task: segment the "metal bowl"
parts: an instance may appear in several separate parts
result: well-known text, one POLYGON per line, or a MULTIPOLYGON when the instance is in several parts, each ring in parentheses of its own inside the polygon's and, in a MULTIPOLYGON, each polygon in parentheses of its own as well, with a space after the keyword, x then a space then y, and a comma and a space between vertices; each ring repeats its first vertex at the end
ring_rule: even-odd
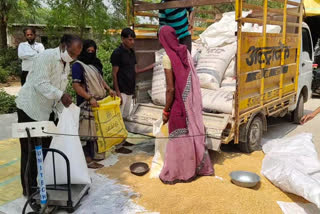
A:
POLYGON ((138 176, 142 176, 148 172, 149 171, 149 167, 146 163, 140 162, 135 162, 137 163, 132 163, 134 164, 130 165, 130 169, 131 173, 138 176))
POLYGON ((259 181, 260 183, 260 177, 256 174, 251 172, 245 171, 234 171, 230 173, 230 177, 231 177, 233 183, 237 185, 242 187, 246 187, 248 188, 256 186, 259 181))

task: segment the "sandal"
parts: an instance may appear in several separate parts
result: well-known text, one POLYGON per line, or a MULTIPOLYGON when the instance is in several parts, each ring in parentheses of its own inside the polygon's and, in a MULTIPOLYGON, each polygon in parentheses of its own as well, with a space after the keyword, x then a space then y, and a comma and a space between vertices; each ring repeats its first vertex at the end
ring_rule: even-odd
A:
POLYGON ((123 146, 127 147, 125 146, 129 147, 135 145, 135 144, 130 143, 126 141, 125 142, 123 145, 123 146))
POLYGON ((92 160, 97 162, 105 160, 105 158, 93 158, 92 160))
POLYGON ((132 150, 128 149, 124 147, 119 148, 115 149, 116 154, 117 153, 126 154, 132 153, 132 150))
POLYGON ((104 167, 105 166, 96 162, 93 161, 87 164, 88 169, 89 168, 94 169, 99 169, 104 167))

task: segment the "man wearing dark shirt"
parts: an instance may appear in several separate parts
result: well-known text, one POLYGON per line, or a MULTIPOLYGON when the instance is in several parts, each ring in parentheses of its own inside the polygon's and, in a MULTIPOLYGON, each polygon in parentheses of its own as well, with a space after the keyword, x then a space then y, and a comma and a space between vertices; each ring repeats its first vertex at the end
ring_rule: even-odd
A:
POLYGON ((135 90, 136 78, 136 73, 144 72, 153 68, 154 64, 147 66, 146 68, 140 69, 137 68, 137 62, 135 53, 133 49, 134 45, 134 40, 136 36, 134 31, 129 28, 124 28, 121 33, 121 38, 122 42, 118 48, 114 50, 111 56, 112 72, 113 78, 114 88, 117 94, 117 96, 121 98, 121 109, 122 117, 127 118, 130 113, 132 105, 132 101, 135 90))

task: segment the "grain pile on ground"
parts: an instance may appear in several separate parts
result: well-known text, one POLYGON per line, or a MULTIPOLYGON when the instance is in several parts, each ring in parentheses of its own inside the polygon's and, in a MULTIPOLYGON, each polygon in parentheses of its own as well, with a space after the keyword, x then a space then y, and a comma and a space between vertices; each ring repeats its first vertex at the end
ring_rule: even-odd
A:
POLYGON ((256 152, 249 155, 236 153, 217 153, 212 153, 216 177, 201 177, 192 183, 171 185, 163 185, 159 179, 149 179, 149 173, 141 177, 130 174, 129 166, 135 162, 146 162, 151 167, 152 155, 144 153, 130 155, 120 156, 118 163, 110 167, 104 168, 96 172, 107 176, 112 179, 116 179, 122 184, 130 186, 135 192, 139 193, 140 197, 134 199, 140 205, 151 211, 155 211, 163 213, 260 213, 282 213, 276 201, 308 203, 303 198, 290 194, 284 193, 272 184, 260 174, 262 160, 264 156, 262 152, 256 152), (261 176, 261 184, 253 189, 242 188, 234 185, 230 182, 229 173, 234 170, 246 170, 254 172, 261 176))

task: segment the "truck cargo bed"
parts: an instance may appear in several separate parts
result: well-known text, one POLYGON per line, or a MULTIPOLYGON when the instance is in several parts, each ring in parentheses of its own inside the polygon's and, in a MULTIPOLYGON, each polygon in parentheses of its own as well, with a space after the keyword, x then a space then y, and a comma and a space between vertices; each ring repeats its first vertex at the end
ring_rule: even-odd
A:
MULTIPOLYGON (((162 117, 163 107, 152 104, 142 104, 140 103, 135 106, 130 116, 125 122, 128 131, 131 132, 152 135, 153 123, 162 117)), ((225 114, 203 113, 204 124, 207 129, 208 138, 207 140, 208 144, 208 148, 214 150, 218 151, 222 142, 223 137, 223 133, 229 123, 231 123, 231 115, 225 114)))

